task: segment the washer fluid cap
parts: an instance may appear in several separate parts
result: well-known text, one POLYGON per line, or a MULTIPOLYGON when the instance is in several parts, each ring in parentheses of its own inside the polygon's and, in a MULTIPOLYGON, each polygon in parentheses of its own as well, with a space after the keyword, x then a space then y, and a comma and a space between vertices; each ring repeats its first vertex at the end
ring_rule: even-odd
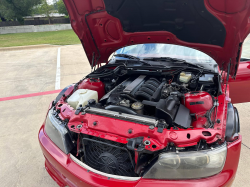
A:
POLYGON ((78 94, 86 94, 88 90, 86 89, 81 89, 81 92, 78 94))

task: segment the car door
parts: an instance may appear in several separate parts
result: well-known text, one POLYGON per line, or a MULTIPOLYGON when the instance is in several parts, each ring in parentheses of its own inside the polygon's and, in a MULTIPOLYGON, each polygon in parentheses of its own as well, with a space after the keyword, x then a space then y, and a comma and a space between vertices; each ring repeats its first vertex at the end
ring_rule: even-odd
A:
MULTIPOLYGON (((250 59, 245 59, 242 58, 238 68, 237 75, 235 80, 230 77, 229 82, 229 95, 231 99, 232 103, 236 104, 237 103, 250 102, 250 59)), ((249 54, 250 56, 250 51, 249 54)))
POLYGON ((250 34, 249 34, 244 41, 241 53, 241 57, 238 69, 235 80, 230 77, 229 82, 229 95, 231 99, 232 103, 236 104, 237 103, 250 102, 250 34))

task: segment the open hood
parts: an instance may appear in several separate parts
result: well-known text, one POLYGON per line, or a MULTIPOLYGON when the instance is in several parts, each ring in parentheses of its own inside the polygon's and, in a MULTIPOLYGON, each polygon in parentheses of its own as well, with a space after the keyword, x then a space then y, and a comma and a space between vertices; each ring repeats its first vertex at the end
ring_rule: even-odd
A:
POLYGON ((81 41, 91 65, 95 65, 107 62, 110 55, 118 49, 130 45, 146 43, 167 43, 185 46, 197 49, 211 56, 218 64, 221 69, 226 71, 230 66, 230 75, 235 76, 237 71, 243 42, 250 30, 250 0, 63 0, 69 13, 72 27, 75 32, 81 41))

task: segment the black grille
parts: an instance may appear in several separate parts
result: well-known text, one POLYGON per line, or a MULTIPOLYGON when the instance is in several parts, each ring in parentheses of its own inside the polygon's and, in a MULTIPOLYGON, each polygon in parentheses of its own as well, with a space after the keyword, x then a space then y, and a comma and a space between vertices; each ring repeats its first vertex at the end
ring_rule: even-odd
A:
POLYGON ((83 145, 85 145, 85 152, 84 156, 85 162, 87 165, 99 171, 104 172, 110 174, 124 176, 128 176, 132 177, 136 176, 135 172, 134 171, 134 164, 133 157, 132 153, 127 150, 123 144, 103 139, 94 137, 90 138, 83 138, 83 145))

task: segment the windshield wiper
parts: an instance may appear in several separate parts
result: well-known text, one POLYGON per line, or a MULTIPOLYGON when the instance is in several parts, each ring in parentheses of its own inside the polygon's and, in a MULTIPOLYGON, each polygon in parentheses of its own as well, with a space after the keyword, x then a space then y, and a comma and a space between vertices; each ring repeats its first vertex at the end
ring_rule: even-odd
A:
POLYGON ((175 62, 183 62, 184 61, 185 63, 185 60, 176 58, 166 57, 150 57, 148 58, 144 58, 143 60, 160 61, 164 61, 175 62))
POLYGON ((192 64, 194 63, 187 62, 183 60, 184 61, 177 62, 177 63, 190 65, 193 66, 200 68, 202 68, 203 70, 204 67, 197 64, 192 64))
POLYGON ((128 58, 129 59, 133 59, 138 61, 136 62, 143 63, 141 64, 152 66, 150 63, 143 61, 141 61, 141 59, 137 57, 131 55, 125 54, 116 54, 113 56, 128 58))
POLYGON ((169 62, 173 62, 181 64, 185 64, 193 66, 200 68, 204 68, 202 66, 188 62, 182 59, 167 57, 152 57, 150 58, 144 58, 143 60, 159 61, 169 62))
POLYGON ((126 54, 115 54, 114 56, 127 58, 130 59, 140 60, 140 58, 130 55, 126 54))

